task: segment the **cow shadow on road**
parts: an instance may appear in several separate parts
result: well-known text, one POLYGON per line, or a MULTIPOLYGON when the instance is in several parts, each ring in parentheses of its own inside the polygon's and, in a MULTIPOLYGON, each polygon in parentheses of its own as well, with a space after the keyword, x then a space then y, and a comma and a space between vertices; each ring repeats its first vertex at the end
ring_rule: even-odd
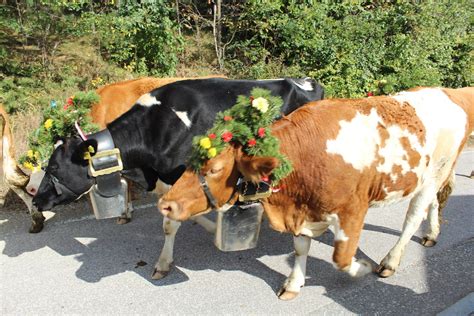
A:
MULTIPOLYGON (((263 224, 258 247, 247 251, 223 253, 213 245, 213 237, 197 225, 187 222, 182 225, 176 238, 175 249, 175 265, 168 276, 161 280, 153 281, 150 277, 164 241, 161 225, 161 217, 155 209, 137 210, 131 223, 121 226, 115 224, 113 219, 97 221, 93 219, 86 203, 81 201, 71 207, 75 213, 74 217, 59 214, 51 219, 40 234, 30 234, 26 232, 29 222, 27 213, 0 212, 0 231, 0 240, 4 242, 2 254, 11 257, 48 248, 56 252, 58 256, 73 256, 80 265, 75 274, 77 278, 92 283, 98 282, 107 277, 129 271, 133 271, 156 286, 168 286, 189 281, 187 270, 194 271, 208 270, 217 271, 241 271, 265 282, 276 293, 293 265, 293 243, 290 235, 278 233, 270 229, 266 223, 263 224), (282 264, 276 270, 269 267, 262 258, 281 255, 282 264)), ((378 300, 377 295, 404 297, 415 297, 409 301, 422 302, 424 296, 408 288, 382 282, 374 274, 359 280, 354 280, 333 268, 331 262, 311 256, 308 258, 307 281, 301 295, 308 292, 307 288, 316 287, 323 287, 328 297, 355 313, 367 312, 366 300, 374 303, 378 300), (361 298, 353 298, 349 292, 356 285, 361 288, 375 284, 378 291, 368 300, 365 294, 361 292, 361 298)), ((445 220, 455 224, 466 220, 456 215, 456 209, 474 205, 474 196, 451 196, 445 212, 445 220)), ((363 230, 397 236, 401 231, 380 225, 366 224, 363 230)), ((320 247, 320 244, 333 246, 333 234, 329 232, 313 240, 312 248, 320 247)), ((427 277, 433 285, 442 286, 427 268, 427 277)), ((366 254, 359 250, 357 257, 368 259, 375 264, 366 254)), ((457 234, 451 231, 443 232, 448 227, 442 227, 442 235, 457 234)), ((419 244, 419 237, 414 237, 413 241, 419 244)), ((380 260, 386 253, 380 253, 380 260)))

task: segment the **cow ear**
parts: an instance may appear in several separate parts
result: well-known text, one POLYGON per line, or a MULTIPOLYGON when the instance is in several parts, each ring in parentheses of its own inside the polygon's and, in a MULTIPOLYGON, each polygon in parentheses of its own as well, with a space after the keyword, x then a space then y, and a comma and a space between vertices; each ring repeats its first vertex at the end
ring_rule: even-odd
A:
POLYGON ((239 158, 238 166, 240 171, 246 180, 249 180, 255 183, 261 182, 262 177, 269 176, 273 171, 279 164, 279 160, 274 157, 259 157, 243 156, 239 158))

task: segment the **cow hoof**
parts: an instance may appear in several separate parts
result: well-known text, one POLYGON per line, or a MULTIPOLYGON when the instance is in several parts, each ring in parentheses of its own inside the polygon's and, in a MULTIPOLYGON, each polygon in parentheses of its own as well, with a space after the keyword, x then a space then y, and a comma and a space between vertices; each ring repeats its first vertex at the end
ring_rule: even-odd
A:
POLYGON ((422 240, 421 244, 426 247, 431 247, 435 246, 437 242, 435 240, 431 240, 426 237, 425 236, 422 240))
POLYGON ((37 223, 39 222, 33 222, 30 228, 29 229, 29 233, 37 233, 41 232, 44 226, 43 222, 37 223))
POLYGON ((32 224, 30 228, 29 229, 29 233, 38 233, 43 230, 45 218, 41 212, 36 212, 32 214, 32 224))
POLYGON ((286 290, 283 288, 277 294, 279 299, 282 300, 286 301, 291 300, 298 296, 299 292, 295 292, 286 290))
POLYGON ((117 218, 116 223, 116 224, 121 225, 123 225, 128 223, 132 220, 130 219, 132 218, 121 217, 117 218))
POLYGON ((152 279, 155 280, 159 280, 163 278, 168 275, 169 271, 158 271, 160 270, 155 269, 152 275, 152 279))
POLYGON ((395 272, 395 270, 393 269, 388 268, 382 265, 378 265, 380 266, 376 269, 376 272, 380 277, 385 278, 392 276, 395 272))

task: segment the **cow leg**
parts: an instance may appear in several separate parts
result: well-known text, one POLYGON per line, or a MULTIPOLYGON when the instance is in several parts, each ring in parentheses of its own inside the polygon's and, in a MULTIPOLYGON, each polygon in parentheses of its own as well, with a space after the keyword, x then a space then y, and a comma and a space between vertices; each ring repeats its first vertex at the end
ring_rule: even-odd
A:
POLYGON ((431 247, 435 245, 436 244, 436 240, 438 236, 440 231, 439 212, 439 208, 440 206, 438 200, 434 200, 430 205, 428 211, 428 231, 426 235, 423 239, 421 243, 426 247, 431 247))
POLYGON ((181 224, 180 222, 172 220, 164 216, 163 221, 163 228, 165 235, 165 241, 160 255, 155 267, 152 277, 152 279, 158 280, 166 276, 170 270, 170 266, 173 261, 173 254, 174 242, 176 234, 181 224))
POLYGON ((132 217, 133 207, 132 203, 133 185, 131 181, 127 181, 127 202, 126 200, 127 205, 125 211, 121 216, 117 218, 116 223, 120 225, 126 224, 130 222, 132 217))
POLYGON ((196 216, 191 218, 191 219, 201 226, 208 232, 212 234, 215 234, 216 230, 216 223, 210 220, 203 215, 199 216, 196 216))
POLYGON ((133 206, 130 200, 128 203, 127 201, 127 206, 125 211, 121 216, 117 218, 116 222, 119 226, 120 225, 126 224, 130 222, 132 217, 133 206))
POLYGON ((284 283, 277 295, 282 300, 290 300, 294 298, 299 294, 301 287, 303 287, 305 283, 307 256, 310 248, 311 238, 303 235, 298 236, 294 236, 295 260, 293 269, 291 273, 284 283))
POLYGON ((399 266, 402 254, 407 244, 419 227, 421 223, 426 216, 426 209, 429 207, 433 219, 435 218, 434 213, 437 209, 436 191, 431 189, 426 189, 417 194, 410 202, 409 207, 403 226, 402 232, 398 241, 381 262, 376 272, 382 277, 388 277, 394 274, 395 270, 399 266))
MULTIPOLYGON (((359 207, 357 212, 340 212, 340 218, 335 214, 328 216, 328 220, 329 220, 334 229, 334 240, 335 244, 333 256, 335 267, 353 277, 360 277, 370 273, 373 269, 371 263, 363 259, 356 260, 355 257, 357 250, 361 232, 363 227, 365 215, 369 206, 359 207)), ((351 208, 355 209, 353 205, 351 208)))
POLYGON ((11 187, 12 190, 20 197, 27 207, 32 220, 32 221, 31 225, 29 229, 29 233, 38 233, 43 229, 44 225, 45 218, 42 213, 32 206, 32 197, 28 194, 21 188, 15 187, 11 187))

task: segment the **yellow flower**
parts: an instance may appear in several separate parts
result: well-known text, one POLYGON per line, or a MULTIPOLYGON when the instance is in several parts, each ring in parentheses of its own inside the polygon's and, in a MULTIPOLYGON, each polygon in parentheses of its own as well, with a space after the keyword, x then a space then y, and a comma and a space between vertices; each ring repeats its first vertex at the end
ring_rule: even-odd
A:
POLYGON ((36 165, 32 167, 34 168, 30 169, 34 172, 40 171, 41 169, 41 164, 39 163, 36 165))
POLYGON ((24 167, 28 169, 33 170, 34 168, 33 164, 31 162, 25 161, 23 164, 24 167))
POLYGON ((209 149, 211 146, 211 140, 207 137, 205 137, 201 139, 199 144, 200 144, 201 147, 205 149, 209 149))
POLYGON ((28 150, 27 153, 27 157, 30 158, 34 158, 34 155, 33 150, 28 150))
POLYGON ((262 113, 266 113, 268 109, 269 105, 268 101, 264 98, 262 97, 261 97, 254 99, 252 102, 252 107, 253 107, 257 109, 262 113))
POLYGON ((48 130, 52 127, 53 123, 53 120, 52 119, 48 119, 44 122, 44 126, 46 130, 48 130))
POLYGON ((40 159, 40 153, 37 151, 34 152, 34 157, 36 160, 37 161, 41 160, 40 159))
POLYGON ((213 147, 209 149, 208 152, 208 157, 211 158, 215 157, 217 155, 217 151, 216 148, 213 147))

